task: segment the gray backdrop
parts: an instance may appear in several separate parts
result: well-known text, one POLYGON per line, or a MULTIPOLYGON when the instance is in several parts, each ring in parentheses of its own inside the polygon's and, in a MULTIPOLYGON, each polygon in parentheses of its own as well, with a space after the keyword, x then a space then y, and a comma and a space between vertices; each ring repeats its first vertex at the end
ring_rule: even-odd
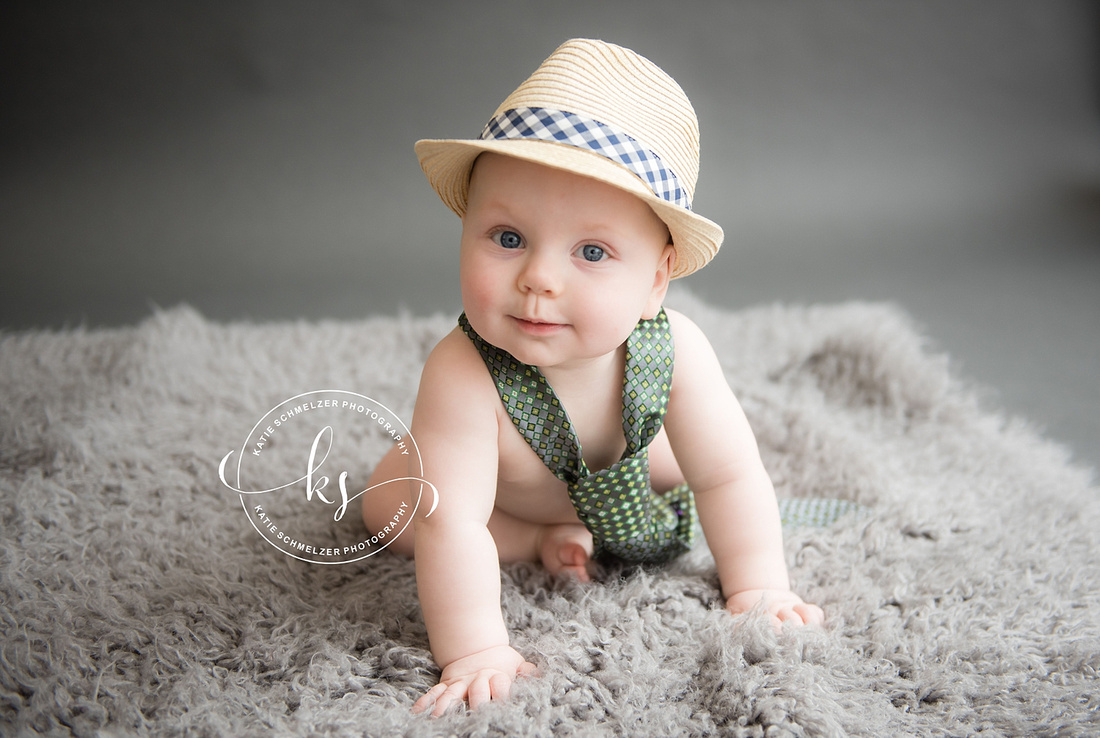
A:
POLYGON ((128 324, 159 306, 188 302, 215 319, 343 318, 400 311, 457 311, 457 220, 426 185, 411 149, 417 137, 476 136, 493 108, 559 43, 572 36, 601 37, 639 50, 679 80, 700 113, 704 155, 695 208, 725 226, 728 240, 716 262, 684 283, 707 300, 731 307, 774 301, 893 300, 908 309, 966 374, 998 389, 1000 402, 1046 426, 1090 464, 1100 462, 1100 103, 1099 5, 1078 0, 656 2, 204 2, 9 3, 0 22, 0 246, 0 328, 128 324))

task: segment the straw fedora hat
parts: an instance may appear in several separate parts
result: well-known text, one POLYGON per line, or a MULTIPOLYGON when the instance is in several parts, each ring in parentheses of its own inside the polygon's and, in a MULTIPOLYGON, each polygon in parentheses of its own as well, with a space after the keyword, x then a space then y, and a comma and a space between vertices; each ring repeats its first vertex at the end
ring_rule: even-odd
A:
POLYGON ((465 214, 471 170, 478 155, 490 151, 587 176, 641 197, 668 226, 676 252, 675 279, 701 269, 717 252, 724 236, 720 226, 690 210, 699 168, 699 134, 696 114, 681 87, 656 65, 631 50, 597 40, 573 39, 560 46, 498 107, 478 140, 420 140, 414 148, 428 180, 445 204, 461 217, 465 214))

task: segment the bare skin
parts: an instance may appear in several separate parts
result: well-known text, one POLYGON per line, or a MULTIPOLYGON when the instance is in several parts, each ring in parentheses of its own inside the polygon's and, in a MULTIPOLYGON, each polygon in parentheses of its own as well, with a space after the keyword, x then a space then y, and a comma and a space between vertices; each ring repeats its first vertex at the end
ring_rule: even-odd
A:
MULTIPOLYGON (((462 237, 461 277, 464 309, 481 337, 542 370, 569 413, 589 469, 605 468, 619 459, 627 445, 621 427, 621 398, 626 338, 639 320, 657 315, 676 256, 664 226, 642 201, 621 190, 573 174, 497 155, 483 155, 475 167, 462 237)), ((578 519, 565 487, 543 464, 512 424, 479 353, 457 327, 432 350, 423 372, 411 429, 424 463, 424 474, 440 491, 439 505, 430 517, 419 516, 390 549, 415 558, 419 593, 433 655, 443 669, 440 682, 415 703, 413 711, 439 715, 466 700, 473 709, 487 701, 506 698, 516 677, 532 673, 535 667, 510 646, 500 607, 500 562, 540 561, 552 572, 565 572, 588 581, 593 539, 578 519)), ((777 624, 821 624, 824 613, 790 591, 775 495, 747 421, 706 338, 688 318, 668 310, 675 346, 675 369, 664 426, 650 447, 651 482, 659 492, 687 481, 692 489, 730 613, 746 612, 761 604, 777 624)), ((407 485, 395 482, 364 498, 363 513, 367 529, 379 529, 392 508, 410 495, 407 485)), ((378 465, 369 484, 410 475, 404 459, 393 449, 378 465)))

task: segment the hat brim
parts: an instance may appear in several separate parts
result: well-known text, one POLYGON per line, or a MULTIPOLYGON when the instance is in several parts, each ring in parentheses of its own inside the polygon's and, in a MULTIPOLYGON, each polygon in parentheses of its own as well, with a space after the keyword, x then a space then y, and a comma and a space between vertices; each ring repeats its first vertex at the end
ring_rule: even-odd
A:
POLYGON ((465 216, 471 171, 477 156, 487 152, 498 153, 589 177, 624 190, 644 200, 669 229, 676 254, 676 262, 671 278, 683 277, 703 267, 716 255, 723 240, 722 228, 707 218, 660 198, 634 173, 602 156, 565 144, 529 139, 472 140, 452 139, 425 139, 414 144, 421 166, 431 185, 445 204, 460 217, 465 216))

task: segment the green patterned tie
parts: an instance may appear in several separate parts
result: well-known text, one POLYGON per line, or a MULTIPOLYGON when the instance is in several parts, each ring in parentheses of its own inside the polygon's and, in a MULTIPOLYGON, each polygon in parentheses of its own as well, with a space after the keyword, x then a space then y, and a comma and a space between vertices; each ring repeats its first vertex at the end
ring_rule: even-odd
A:
POLYGON ((496 383, 503 402, 515 426, 554 475, 565 482, 579 518, 594 536, 596 556, 608 554, 633 563, 665 562, 690 549, 694 538, 696 513, 693 495, 685 484, 661 495, 651 490, 647 447, 662 426, 671 384, 674 350, 668 319, 663 309, 654 320, 642 320, 628 338, 622 400, 622 425, 627 444, 623 457, 609 468, 591 473, 583 460, 580 445, 564 407, 540 370, 485 342, 471 327, 464 313, 459 319, 460 326, 478 349, 496 383))

